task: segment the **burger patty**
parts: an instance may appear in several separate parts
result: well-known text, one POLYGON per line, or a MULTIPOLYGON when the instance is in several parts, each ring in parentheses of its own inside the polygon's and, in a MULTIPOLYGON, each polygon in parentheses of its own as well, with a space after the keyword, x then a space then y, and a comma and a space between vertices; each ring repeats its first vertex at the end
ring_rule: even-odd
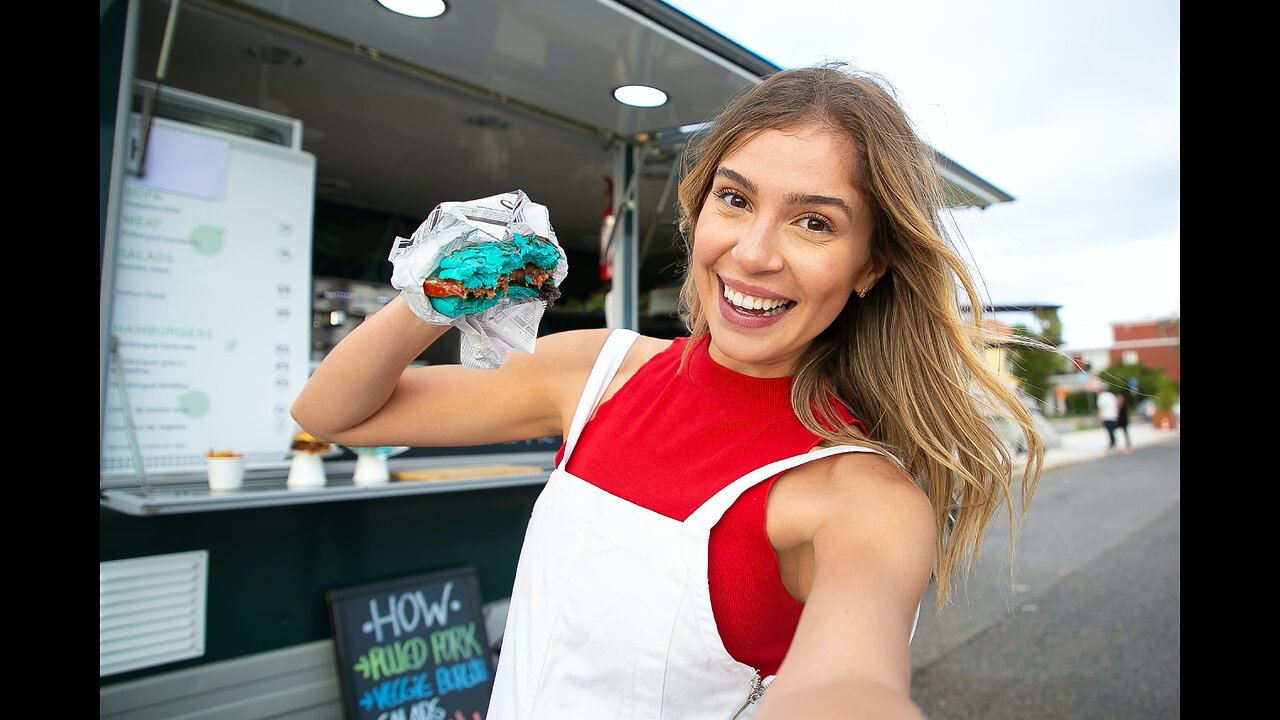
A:
POLYGON ((467 299, 492 298, 507 292, 510 286, 515 285, 538 290, 551 278, 552 274, 532 264, 523 268, 517 269, 506 275, 499 276, 494 285, 468 288, 459 280, 443 278, 436 276, 426 279, 423 284, 424 293, 430 297, 459 297, 467 299))

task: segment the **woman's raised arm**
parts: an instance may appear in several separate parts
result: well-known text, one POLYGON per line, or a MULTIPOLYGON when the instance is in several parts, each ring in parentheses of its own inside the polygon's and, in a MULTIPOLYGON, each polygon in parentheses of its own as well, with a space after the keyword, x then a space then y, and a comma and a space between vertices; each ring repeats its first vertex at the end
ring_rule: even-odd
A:
POLYGON ((452 327, 425 323, 398 296, 346 336, 324 359, 291 407, 294 420, 306 431, 324 440, 351 446, 405 445, 414 446, 478 445, 562 434, 596 355, 609 330, 603 329, 576 331, 540 337, 534 354, 513 352, 500 368, 477 370, 455 365, 408 367, 417 356, 452 327))

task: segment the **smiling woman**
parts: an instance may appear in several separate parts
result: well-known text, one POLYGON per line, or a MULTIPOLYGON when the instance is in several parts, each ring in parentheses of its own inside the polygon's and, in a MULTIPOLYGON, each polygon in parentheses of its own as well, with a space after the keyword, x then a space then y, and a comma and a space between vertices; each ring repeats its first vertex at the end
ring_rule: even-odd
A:
POLYGON ((835 65, 780 71, 736 98, 691 142, 679 191, 680 227, 688 246, 681 309, 690 334, 672 340, 641 336, 630 330, 591 329, 545 335, 531 354, 514 353, 496 370, 405 366, 447 331, 397 297, 344 338, 324 360, 292 407, 295 419, 317 437, 349 446, 462 445, 560 435, 566 439, 526 530, 487 719, 647 717, 676 718, 919 718, 910 696, 909 646, 928 582, 936 581, 939 610, 949 598, 952 577, 971 566, 994 513, 1007 506, 1011 538, 1021 520, 1012 491, 1013 461, 987 416, 1002 415, 1021 430, 1027 455, 1021 486, 1022 514, 1036 487, 1043 451, 1032 417, 983 360, 984 318, 961 314, 958 287, 971 307, 981 307, 969 273, 946 237, 935 161, 883 80, 835 65))

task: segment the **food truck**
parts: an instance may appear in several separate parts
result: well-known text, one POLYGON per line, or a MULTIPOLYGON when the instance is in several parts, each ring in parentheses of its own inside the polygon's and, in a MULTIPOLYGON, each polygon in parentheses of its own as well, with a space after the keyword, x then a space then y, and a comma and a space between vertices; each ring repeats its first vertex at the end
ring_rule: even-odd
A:
MULTIPOLYGON (((400 16, 372 0, 103 0, 101 5, 100 706, 101 718, 407 718, 482 714, 523 532, 560 438, 459 448, 326 448, 310 481, 300 485, 289 405, 309 374, 338 340, 393 297, 388 253, 438 205, 521 191, 545 207, 570 267, 559 301, 542 316, 538 334, 576 328, 625 327, 668 338, 685 332, 675 313, 680 261, 674 209, 682 144, 725 100, 779 67, 657 0, 472 0, 448 3, 437 18, 400 16), (231 490, 209 487, 207 453, 243 456, 243 475, 231 490), (639 85, 661 99, 623 105, 618 90, 639 85)), ((953 204, 985 208, 1013 197, 938 153, 953 204)), ((459 362, 455 331, 414 361, 422 364, 459 362)))

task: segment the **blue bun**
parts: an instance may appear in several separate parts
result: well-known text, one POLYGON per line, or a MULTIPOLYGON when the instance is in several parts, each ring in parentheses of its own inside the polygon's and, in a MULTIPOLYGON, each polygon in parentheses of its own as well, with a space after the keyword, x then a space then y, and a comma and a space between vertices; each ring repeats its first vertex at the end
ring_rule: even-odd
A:
POLYGON ((497 305, 501 298, 496 296, 492 298, 483 298, 465 299, 460 297, 452 296, 450 297, 429 297, 429 302, 436 311, 449 317, 459 317, 463 315, 479 313, 497 305))
MULTIPOLYGON (((439 279, 456 281, 469 290, 482 291, 487 288, 497 288, 500 278, 531 264, 550 274, 554 274, 559 262, 559 254, 553 245, 532 235, 514 234, 510 242, 493 242, 470 245, 455 251, 442 259, 435 274, 439 279)), ((541 298, 550 302, 560 295, 554 288, 538 289, 517 285, 509 287, 505 293, 499 292, 493 297, 429 297, 429 302, 436 311, 449 317, 479 313, 495 306, 505 297, 520 300, 541 298)))

